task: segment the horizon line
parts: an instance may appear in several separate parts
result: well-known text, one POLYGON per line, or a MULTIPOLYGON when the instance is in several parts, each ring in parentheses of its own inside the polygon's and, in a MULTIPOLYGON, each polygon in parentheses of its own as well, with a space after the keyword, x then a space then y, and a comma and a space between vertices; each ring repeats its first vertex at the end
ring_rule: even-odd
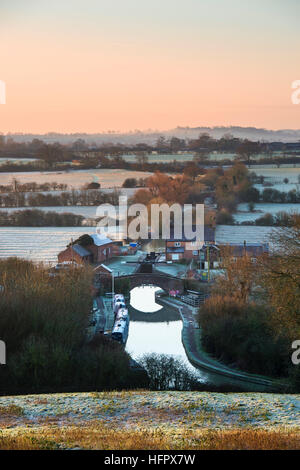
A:
POLYGON ((300 127, 296 128, 276 128, 258 127, 252 126, 226 125, 220 125, 210 126, 201 125, 197 126, 177 126, 173 128, 169 129, 151 129, 119 130, 112 130, 88 132, 83 130, 81 131, 60 131, 50 130, 46 132, 28 131, 13 131, 1 132, 0 130, 0 135, 6 136, 14 134, 17 135, 26 135, 30 134, 41 135, 41 136, 50 134, 67 135, 85 134, 86 135, 106 135, 113 134, 117 135, 128 134, 138 134, 140 133, 145 134, 162 133, 166 133, 182 129, 183 130, 189 130, 206 129, 210 130, 221 129, 232 129, 234 128, 243 130, 247 129, 251 129, 259 131, 274 132, 285 132, 287 131, 300 132, 300 127))

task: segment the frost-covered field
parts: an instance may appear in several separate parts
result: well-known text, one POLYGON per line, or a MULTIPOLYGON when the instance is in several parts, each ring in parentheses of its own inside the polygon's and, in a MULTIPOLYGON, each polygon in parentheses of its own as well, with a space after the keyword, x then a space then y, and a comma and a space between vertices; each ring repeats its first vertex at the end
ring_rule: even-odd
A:
MULTIPOLYGON (((148 156, 148 162, 169 162, 174 160, 179 161, 185 161, 192 160, 195 154, 186 152, 188 153, 168 154, 160 154, 162 155, 150 154, 148 156)), ((208 159, 213 161, 224 160, 230 160, 232 161, 236 159, 237 155, 236 153, 223 153, 218 151, 214 151, 208 154, 208 159)), ((122 158, 127 161, 132 162, 136 161, 136 156, 133 154, 126 155, 122 155, 122 158)), ((255 159, 259 160, 263 158, 267 158, 265 154, 259 154, 255 155, 255 159)), ((282 152, 274 152, 274 155, 280 156, 282 152)))
POLYGON ((21 164, 26 163, 33 162, 37 161, 37 159, 31 158, 21 158, 17 159, 11 158, 0 158, 0 166, 6 164, 6 163, 21 164))
MULTIPOLYGON (((300 186, 298 178, 300 174, 300 164, 296 167, 293 165, 281 165, 280 169, 273 165, 260 166, 258 165, 251 165, 249 171, 254 172, 259 176, 265 176, 265 183, 272 183, 271 188, 280 191, 284 192, 288 192, 292 190, 299 190, 300 186), (288 178, 288 183, 284 183, 284 179, 288 178)), ((256 184, 255 187, 261 192, 266 188, 261 184, 256 184)))
MULTIPOLYGON (((93 233, 96 229, 93 227, 76 227, 72 228, 60 227, 0 227, 0 258, 12 256, 16 256, 37 261, 43 261, 53 263, 57 261, 57 254, 66 247, 72 238, 76 239, 80 235, 86 233, 93 233)), ((248 243, 268 241, 267 238, 273 227, 239 226, 218 226, 216 232, 216 241, 220 243, 228 243, 232 242, 239 243, 243 243, 245 239, 248 243)))
POLYGON ((62 449, 143 450, 209 450, 255 449, 260 450, 299 449, 300 406, 299 395, 280 395, 252 393, 244 394, 233 393, 221 394, 205 392, 171 392, 123 391, 117 392, 72 393, 33 395, 0 398, 0 413, 1 449, 62 449))
POLYGON ((272 227, 246 226, 223 226, 219 225, 221 226, 217 226, 216 233, 216 243, 242 243, 245 241, 248 243, 261 243, 268 242, 268 238, 273 229, 272 227))
MULTIPOLYGON (((174 161, 178 161, 182 162, 194 160, 193 159, 194 156, 193 153, 184 153, 182 154, 151 154, 147 155, 148 161, 148 162, 152 163, 159 163, 163 162, 168 163, 174 161)), ((122 155, 122 157, 125 161, 132 162, 136 162, 137 160, 136 155, 132 154, 127 154, 129 155, 122 155)))
POLYGON ((52 263, 57 262, 57 254, 64 249, 71 240, 71 238, 75 239, 85 233, 92 233, 96 228, 78 227, 71 228, 59 227, 43 227, 39 228, 21 227, 0 227, 0 258, 15 256, 37 261, 51 262, 52 263))
POLYGON ((256 187, 259 191, 261 193, 266 189, 270 188, 278 191, 287 193, 290 191, 299 191, 300 187, 300 184, 295 182, 296 183, 285 183, 281 182, 283 183, 272 183, 272 186, 265 186, 261 184, 255 184, 254 187, 256 187))
POLYGON ((39 184, 50 182, 64 183, 71 187, 78 188, 87 183, 95 182, 100 183, 102 188, 121 187, 125 179, 130 178, 144 178, 151 175, 151 173, 147 172, 112 169, 94 169, 90 170, 78 170, 47 172, 26 172, 4 173, 0 173, 0 185, 6 185, 10 183, 14 177, 20 182, 23 183, 35 182, 39 184))
POLYGON ((255 205, 254 212, 249 212, 248 205, 247 203, 240 203, 237 208, 238 212, 234 214, 234 220, 240 223, 244 221, 253 221, 257 219, 267 213, 275 214, 282 211, 290 213, 300 213, 300 204, 296 204, 264 203, 256 203, 255 205))
POLYGON ((257 175, 266 177, 267 178, 276 178, 281 179, 288 178, 292 182, 298 182, 298 176, 300 173, 300 159, 299 162, 299 166, 289 165, 281 165, 279 169, 276 165, 268 165, 264 166, 256 165, 251 165, 248 171, 254 171, 257 175))
MULTIPOLYGON (((45 425, 49 419, 52 423, 60 426, 74 424, 83 424, 97 420, 108 425, 117 425, 119 429, 135 429, 158 428, 168 430, 179 430, 186 426, 191 429, 195 426, 205 428, 229 429, 233 427, 275 428, 282 426, 293 429, 300 427, 300 395, 292 395, 251 393, 230 393, 226 394, 205 392, 160 392, 139 391, 135 392, 71 393, 0 397, 0 408, 13 405, 21 408, 22 414, 11 422, 10 429, 1 431, 10 434, 27 427, 33 428, 45 425)), ((0 414, 0 426, 3 419, 0 414)))

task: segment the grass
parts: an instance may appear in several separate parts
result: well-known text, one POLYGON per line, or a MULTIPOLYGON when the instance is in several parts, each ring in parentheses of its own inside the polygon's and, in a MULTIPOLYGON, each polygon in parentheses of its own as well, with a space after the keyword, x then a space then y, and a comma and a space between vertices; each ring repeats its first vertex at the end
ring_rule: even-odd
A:
POLYGON ((94 392, 81 394, 67 394, 14 397, 14 401, 3 402, 0 408, 0 450, 11 449, 35 450, 40 449, 153 450, 281 450, 300 449, 299 421, 296 416, 299 404, 299 397, 256 394, 218 394, 191 392, 151 392, 143 390, 133 391, 94 392), (49 402, 36 410, 36 404, 49 402))
POLYGON ((11 404, 13 405, 4 406, 0 406, 0 418, 3 417, 16 417, 23 416, 24 412, 24 411, 22 408, 22 407, 15 405, 11 404))
POLYGON ((274 431, 246 429, 222 430, 184 430, 173 433, 161 429, 132 431, 128 430, 117 430, 97 422, 84 427, 78 426, 73 426, 66 428, 48 427, 37 430, 25 430, 14 436, 0 436, 0 450, 10 450, 61 449, 73 449, 71 448, 106 450, 226 450, 289 450, 300 449, 300 437, 297 431, 278 430, 274 431))
POLYGON ((53 440, 49 441, 45 439, 40 439, 36 437, 24 435, 25 436, 19 435, 21 436, 8 437, 0 436, 0 450, 55 450, 59 448, 59 446, 53 440))

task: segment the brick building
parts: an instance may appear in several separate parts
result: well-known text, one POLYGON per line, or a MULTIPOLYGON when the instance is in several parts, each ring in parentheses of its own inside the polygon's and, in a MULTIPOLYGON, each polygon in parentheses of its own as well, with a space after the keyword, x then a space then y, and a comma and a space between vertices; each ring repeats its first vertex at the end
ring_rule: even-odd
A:
POLYGON ((74 261, 80 264, 87 263, 98 264, 108 260, 113 256, 114 252, 114 242, 110 239, 105 237, 99 236, 100 235, 96 234, 91 235, 85 235, 85 240, 84 245, 80 238, 77 243, 71 245, 64 250, 58 254, 58 263, 74 261))
POLYGON ((199 264, 200 269, 214 269, 218 268, 221 262, 222 262, 222 258, 226 257, 232 261, 232 262, 236 262, 238 258, 245 256, 249 256, 252 262, 256 263, 258 257, 269 253, 269 243, 247 243, 245 240, 244 243, 213 244, 204 244, 200 250, 200 259, 199 257, 200 265, 199 264))
POLYGON ((204 229, 204 240, 196 241, 196 239, 189 240, 188 241, 184 235, 178 239, 171 233, 170 238, 166 240, 166 261, 177 261, 183 259, 199 259, 200 250, 205 243, 211 244, 215 242, 215 229, 211 227, 205 226, 204 229))

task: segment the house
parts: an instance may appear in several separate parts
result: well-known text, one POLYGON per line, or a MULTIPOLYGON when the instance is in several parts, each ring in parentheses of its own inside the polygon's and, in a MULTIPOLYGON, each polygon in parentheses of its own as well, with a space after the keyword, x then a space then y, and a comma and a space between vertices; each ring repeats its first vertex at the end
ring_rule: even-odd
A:
POLYGON ((227 252, 227 255, 229 255, 232 261, 236 261, 240 257, 247 255, 251 258, 251 261, 255 263, 258 257, 269 253, 269 243, 247 243, 245 240, 244 243, 232 243, 224 245, 218 245, 223 255, 227 252))
POLYGON ((111 239, 101 236, 97 234, 91 235, 84 235, 79 238, 76 242, 71 244, 64 250, 58 254, 58 262, 60 263, 70 261, 74 261, 80 264, 86 263, 90 263, 97 264, 106 261, 112 257, 114 253, 113 252, 114 243, 111 239))
POLYGON ((105 286, 109 285, 111 290, 112 290, 112 282, 113 272, 110 268, 103 264, 101 264, 94 268, 94 289, 98 289, 102 286, 101 285, 105 286))
POLYGON ((252 262, 255 263, 258 257, 269 253, 269 243, 247 243, 245 240, 244 243, 213 244, 204 244, 200 250, 199 265, 200 269, 214 269, 218 268, 220 263, 225 256, 229 257, 231 261, 236 262, 238 258, 240 258, 246 255, 250 257, 252 262))
POLYGON ((90 235, 93 240, 93 244, 87 247, 86 247, 93 255, 93 263, 101 263, 109 259, 113 256, 113 250, 114 242, 110 239, 104 236, 101 236, 97 234, 90 235))
MULTIPOLYGON (((204 240, 198 241, 197 242, 196 237, 193 239, 187 239, 184 234, 184 230, 181 238, 174 237, 174 232, 175 231, 171 230, 170 238, 166 240, 166 261, 177 261, 183 259, 199 259, 200 250, 205 243, 212 244, 210 243, 215 243, 215 230, 213 227, 205 226, 204 229, 204 240)), ((195 231, 195 227, 193 230, 195 231)))
POLYGON ((94 274, 97 275, 102 275, 106 276, 111 277, 113 273, 112 269, 111 269, 107 266, 103 264, 100 265, 94 268, 94 274))

